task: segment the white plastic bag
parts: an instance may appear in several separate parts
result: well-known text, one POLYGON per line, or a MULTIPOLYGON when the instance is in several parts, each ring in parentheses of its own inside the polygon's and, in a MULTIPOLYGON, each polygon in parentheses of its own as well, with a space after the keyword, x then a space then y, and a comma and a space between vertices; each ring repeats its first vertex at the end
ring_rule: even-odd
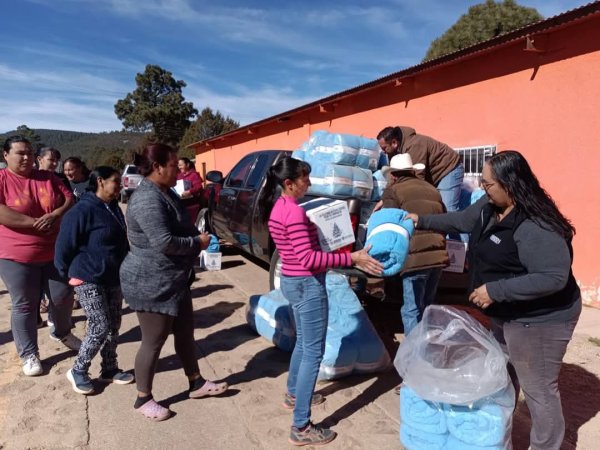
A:
POLYGON ((465 312, 452 307, 432 305, 425 310, 422 321, 415 327, 400 346, 395 359, 394 364, 404 383, 415 391, 420 398, 431 401, 459 405, 469 405, 478 400, 491 395, 507 387, 510 381, 506 367, 507 358, 500 346, 491 333, 465 312))

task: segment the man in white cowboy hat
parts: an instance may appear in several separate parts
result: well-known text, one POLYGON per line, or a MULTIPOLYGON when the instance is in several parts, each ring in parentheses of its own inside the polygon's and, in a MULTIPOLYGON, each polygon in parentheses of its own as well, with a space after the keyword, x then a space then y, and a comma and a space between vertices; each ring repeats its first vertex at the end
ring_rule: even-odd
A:
MULTIPOLYGON (((401 309, 401 314, 404 327, 404 335, 408 335, 421 319, 425 308, 432 303, 435 297, 442 268, 448 265, 449 258, 446 250, 445 239, 442 234, 428 230, 417 230, 411 239, 407 258, 400 276, 402 280, 404 304, 401 309)), ((390 181, 382 196, 383 208, 400 208, 410 213, 421 214, 437 214, 445 212, 445 208, 438 190, 431 184, 417 177, 416 171, 426 169, 423 163, 413 164, 411 156, 405 153, 393 156, 390 162, 390 166, 383 167, 382 171, 390 181)))

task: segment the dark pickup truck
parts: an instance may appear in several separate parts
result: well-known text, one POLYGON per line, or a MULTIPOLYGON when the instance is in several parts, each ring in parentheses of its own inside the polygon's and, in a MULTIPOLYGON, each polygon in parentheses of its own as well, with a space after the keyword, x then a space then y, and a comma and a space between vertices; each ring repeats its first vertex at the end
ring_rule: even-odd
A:
MULTIPOLYGON (((206 230, 231 243, 245 252, 264 261, 270 265, 270 289, 279 287, 280 259, 273 242, 269 234, 267 224, 259 219, 257 204, 260 193, 264 186, 267 170, 282 158, 291 155, 291 151, 281 150, 265 150, 248 154, 241 159, 225 177, 220 171, 209 171, 205 178, 214 184, 209 186, 208 206, 200 211, 197 225, 201 231, 206 230)), ((336 197, 330 197, 347 201, 353 227, 356 235, 360 224, 365 224, 376 202, 366 202, 356 198, 336 197)), ((344 269, 343 272, 357 279, 367 280, 367 276, 361 271, 354 269, 344 269)), ((300 202, 308 201, 317 197, 306 195, 300 202)))

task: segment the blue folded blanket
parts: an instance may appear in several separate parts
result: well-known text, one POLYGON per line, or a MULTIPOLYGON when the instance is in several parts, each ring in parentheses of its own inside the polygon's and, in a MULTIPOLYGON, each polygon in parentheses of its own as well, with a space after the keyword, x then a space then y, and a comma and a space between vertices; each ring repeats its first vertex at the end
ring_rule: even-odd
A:
POLYGON ((400 391, 400 415, 402 423, 418 431, 423 435, 432 434, 440 435, 448 432, 446 418, 442 409, 441 405, 420 398, 410 387, 403 385, 400 391))
POLYGON ((505 448, 504 444, 499 445, 487 446, 481 446, 468 444, 462 441, 451 435, 449 435, 447 439, 446 444, 443 448, 445 450, 502 450, 505 448))
POLYGON ((273 343, 279 348, 289 352, 293 351, 296 341, 296 336, 295 325, 290 305, 288 301, 283 295, 280 290, 274 290, 266 294, 251 296, 246 311, 246 319, 248 324, 260 335, 273 343))
POLYGON ((401 423, 400 428, 400 440, 406 450, 445 450, 448 437, 448 434, 433 434, 424 432, 416 429, 410 426, 405 423, 401 423))
POLYGON ((206 250, 207 253, 217 253, 220 251, 220 247, 218 238, 214 235, 210 235, 210 241, 208 246, 206 250))
POLYGON ((494 396, 485 398, 476 402, 471 406, 464 406, 443 404, 443 406, 449 431, 452 435, 464 443, 482 447, 502 445, 507 431, 511 425, 514 402, 514 391, 510 389, 505 389, 494 396))
POLYGON ((400 272, 404 265, 409 249, 410 239, 414 232, 414 225, 411 219, 405 219, 407 212, 401 209, 393 208, 384 208, 372 214, 368 222, 367 238, 365 246, 372 245, 369 254, 383 264, 384 268, 383 276, 393 276, 400 272))

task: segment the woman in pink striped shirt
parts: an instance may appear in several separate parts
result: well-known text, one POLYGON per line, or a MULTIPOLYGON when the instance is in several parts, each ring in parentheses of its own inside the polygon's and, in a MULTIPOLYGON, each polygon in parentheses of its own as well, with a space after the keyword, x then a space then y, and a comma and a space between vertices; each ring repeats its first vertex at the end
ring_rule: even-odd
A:
POLYGON ((284 406, 295 411, 289 441, 294 445, 316 445, 330 443, 336 436, 335 431, 313 425, 310 420, 311 405, 322 403, 324 399, 320 394, 313 394, 321 361, 324 353, 328 316, 327 292, 325 282, 326 270, 333 267, 356 266, 374 275, 380 275, 383 269, 382 265, 367 254, 368 248, 352 253, 327 253, 320 249, 316 227, 309 220, 303 208, 298 205, 298 200, 304 196, 310 184, 309 175, 311 168, 306 162, 287 157, 281 160, 269 169, 267 181, 259 202, 260 213, 263 218, 269 217, 268 225, 270 233, 282 260, 281 290, 292 306, 296 327, 297 341, 291 358, 284 406), (281 195, 273 204, 278 186, 282 189, 281 195))

